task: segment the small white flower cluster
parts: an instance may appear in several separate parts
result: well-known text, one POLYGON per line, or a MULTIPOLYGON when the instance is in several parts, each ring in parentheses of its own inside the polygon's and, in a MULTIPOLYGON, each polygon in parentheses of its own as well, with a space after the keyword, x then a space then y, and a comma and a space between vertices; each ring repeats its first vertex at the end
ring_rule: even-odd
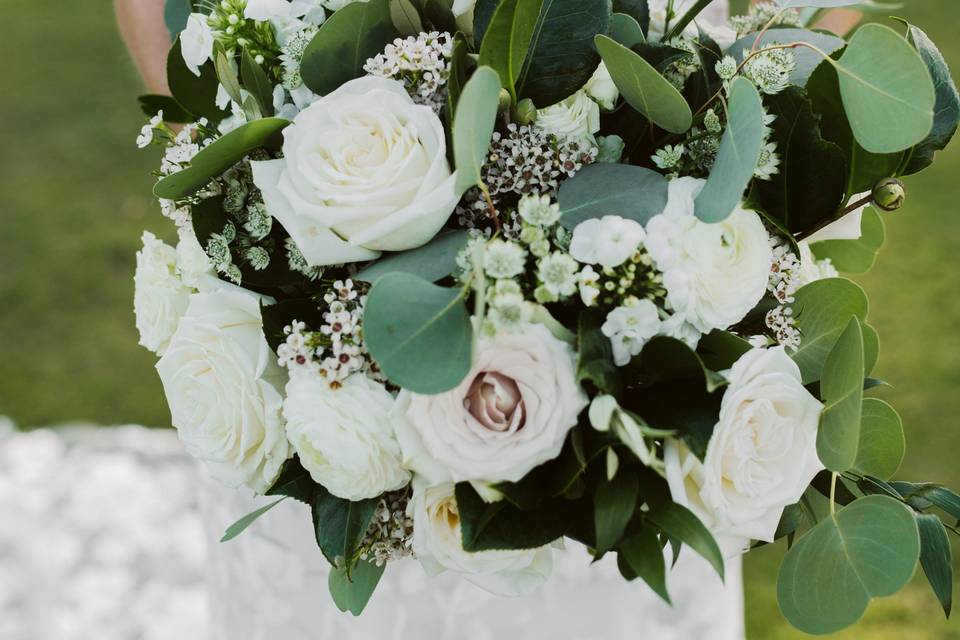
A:
POLYGON ((242 274, 239 267, 234 263, 230 246, 237 238, 237 233, 235 225, 228 221, 225 225, 221 233, 212 233, 207 241, 206 252, 215 270, 224 275, 236 284, 240 284, 242 280, 242 274))
POLYGON ((301 86, 303 82, 300 71, 303 53, 319 29, 313 26, 308 26, 294 34, 284 43, 279 57, 283 70, 282 87, 288 90, 294 90, 301 86))
POLYGON ((407 512, 411 491, 407 488, 402 490, 385 494, 380 500, 360 547, 362 550, 360 559, 369 560, 378 566, 382 566, 391 561, 413 557, 413 519, 407 512))
POLYGON ((142 128, 136 139, 137 147, 142 149, 154 142, 156 130, 162 130, 166 127, 163 118, 163 112, 161 109, 142 128))
POLYGON ((324 347, 319 338, 319 334, 307 330, 306 324, 301 321, 295 320, 283 329, 286 339, 284 343, 279 345, 277 352, 279 365, 290 370, 300 367, 317 369, 316 358, 322 354, 324 347))
POLYGON ((796 57, 792 50, 785 48, 779 43, 773 42, 756 54, 752 54, 748 51, 743 52, 745 63, 742 70, 743 75, 753 83, 762 94, 772 95, 779 93, 790 85, 790 75, 796 67, 796 57))
POLYGON ((784 10, 776 0, 769 0, 752 5, 748 14, 730 17, 730 22, 740 36, 760 31, 769 24, 773 26, 802 28, 803 24, 799 12, 795 9, 788 9, 784 10))
POLYGON ((195 123, 184 125, 169 144, 161 161, 160 174, 164 176, 178 172, 187 166, 199 152, 203 148, 213 142, 214 138, 204 135, 208 122, 204 117, 195 123))
POLYGON ((673 86, 682 91, 688 79, 701 68, 701 62, 693 39, 686 37, 678 37, 670 40, 667 45, 685 53, 668 65, 662 74, 673 86))
POLYGON ((824 278, 836 277, 838 273, 829 260, 817 260, 806 242, 799 243, 800 255, 797 255, 789 244, 771 235, 771 244, 773 248, 773 261, 767 290, 779 301, 779 306, 769 311, 765 318, 766 325, 778 343, 788 348, 795 349, 800 346, 802 337, 791 307, 795 299, 794 294, 805 285, 824 278))
POLYGON ((442 111, 446 98, 446 87, 449 74, 448 62, 453 50, 452 38, 448 32, 435 32, 423 33, 403 39, 398 38, 392 43, 387 45, 383 53, 367 60, 364 69, 369 75, 401 81, 415 102, 430 107, 438 114, 442 111))

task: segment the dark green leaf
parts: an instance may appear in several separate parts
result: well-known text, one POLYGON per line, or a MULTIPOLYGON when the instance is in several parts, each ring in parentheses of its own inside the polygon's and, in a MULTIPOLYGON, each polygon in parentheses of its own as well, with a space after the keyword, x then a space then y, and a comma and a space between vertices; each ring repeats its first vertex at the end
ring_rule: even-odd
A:
POLYGON ((200 73, 199 77, 193 74, 187 67, 182 56, 179 37, 170 50, 167 60, 167 80, 172 95, 180 105, 195 115, 205 117, 214 125, 228 114, 216 106, 216 98, 219 84, 213 62, 209 61, 199 67, 200 73))
POLYGON ((500 78, 500 85, 508 90, 515 103, 517 99, 516 83, 520 76, 541 12, 545 0, 504 0, 496 10, 486 31, 480 48, 478 64, 482 66, 488 66, 496 71, 500 78))
POLYGON ((725 331, 715 330, 701 339, 697 348, 697 353, 706 367, 713 371, 721 371, 729 369, 739 358, 752 349, 750 343, 736 335, 725 331))
POLYGON ((946 529, 940 519, 936 515, 916 513, 915 516, 918 526, 921 546, 920 561, 926 576, 945 613, 948 619, 952 608, 953 574, 951 546, 946 529))
POLYGON ((380 277, 389 273, 408 273, 419 277, 430 282, 435 282, 452 274, 457 266, 457 257, 461 250, 466 247, 470 235, 464 230, 452 230, 441 233, 424 246, 408 251, 390 254, 362 269, 356 274, 355 279, 368 282, 374 282, 380 277))
POLYGON ((611 481, 603 477, 597 486, 594 503, 594 518, 596 533, 596 548, 599 555, 614 547, 620 539, 638 504, 640 488, 637 476, 628 468, 619 471, 611 481))
POLYGON ((634 220, 644 225, 654 216, 663 212, 667 202, 667 181, 662 175, 649 169, 632 165, 613 163, 600 163, 586 166, 572 178, 562 183, 558 195, 558 201, 562 213, 561 224, 570 231, 583 221, 608 215, 615 215, 634 220))
POLYGON ((666 583, 666 571, 664 553, 655 531, 648 526, 644 525, 635 533, 622 542, 618 547, 618 560, 623 560, 631 570, 631 574, 644 580, 651 589, 667 602, 671 603, 666 583))
POLYGON ((463 540, 463 548, 470 552, 517 549, 535 549, 562 538, 570 521, 586 517, 590 522, 589 511, 583 515, 584 503, 560 499, 547 500, 538 509, 522 510, 504 501, 492 504, 485 503, 468 483, 459 483, 456 487, 456 497, 463 540))
POLYGON ((648 5, 648 0, 613 0, 612 5, 613 12, 629 15, 636 20, 645 34, 649 28, 650 20, 650 13, 648 5))
POLYGON ((821 397, 825 405, 822 414, 817 440, 817 449, 820 459, 829 470, 840 472, 850 469, 856 461, 860 440, 863 398, 864 359, 863 335, 858 317, 853 316, 831 351, 824 364, 821 383, 821 397))
POLYGON ((644 347, 639 357, 639 365, 643 372, 644 380, 650 382, 689 379, 703 380, 707 391, 712 392, 727 383, 724 377, 708 368, 698 354, 683 341, 665 336, 657 336, 649 341, 644 347))
POLYGON ((170 96, 149 94, 138 96, 141 109, 146 116, 151 117, 162 111, 164 121, 170 123, 188 123, 194 120, 193 116, 170 96))
POLYGON ((269 117, 274 115, 273 98, 273 88, 264 71, 244 47, 241 56, 241 75, 244 86, 255 98, 263 116, 269 117))
POLYGON ((724 577, 724 567, 723 556, 715 540, 709 531, 697 517, 685 507, 676 503, 670 503, 652 509, 648 514, 647 519, 670 537, 680 541, 688 546, 707 560, 722 578, 724 577))
POLYGON ((256 510, 248 514, 227 528, 220 541, 221 543, 229 541, 237 537, 263 515, 285 499, 281 498, 256 510))
POLYGON ((361 615, 377 586, 385 570, 386 565, 378 566, 374 563, 367 561, 360 561, 349 572, 347 566, 339 566, 329 572, 328 587, 336 606, 343 612, 349 612, 355 616, 361 615))
POLYGON ((416 7, 411 0, 389 0, 389 9, 392 22, 399 33, 403 36, 415 36, 424 31, 422 21, 416 7))
POLYGON ((284 496, 292 498, 312 507, 315 493, 326 491, 314 482, 297 457, 295 456, 285 462, 280 475, 271 488, 267 491, 266 496, 284 496))
POLYGON ((454 37, 452 54, 449 63, 449 75, 447 83, 447 122, 452 124, 464 85, 467 81, 467 73, 469 60, 469 45, 461 32, 454 37))
POLYGON ((193 10, 191 0, 165 0, 164 5, 164 20, 172 42, 185 29, 189 16, 193 10))
POLYGON ((297 320, 303 322, 312 328, 317 328, 323 325, 322 313, 318 304, 314 300, 288 298, 271 305, 261 306, 261 313, 263 320, 263 332, 272 350, 276 352, 281 344, 285 342, 287 337, 283 330, 297 320))
POLYGON ((228 219, 223 207, 223 196, 218 196, 206 199, 195 205, 191 209, 192 226, 200 246, 206 248, 211 235, 215 233, 222 233, 228 219))
POLYGON ((600 391, 607 394, 616 395, 622 387, 620 372, 613 359, 612 347, 609 339, 600 331, 605 319, 604 314, 591 310, 585 310, 580 315, 578 327, 577 370, 577 379, 579 383, 589 381, 600 391))
POLYGON ((318 486, 313 498, 312 511, 317 543, 326 558, 334 567, 344 562, 349 566, 353 562, 354 556, 364 536, 380 499, 375 498, 357 502, 353 502, 335 496, 318 486))
POLYGON ((960 495, 944 486, 930 483, 917 484, 902 482, 893 482, 892 487, 918 509, 926 509, 935 506, 943 510, 953 518, 960 520, 960 495))
POLYGON ((473 37, 476 43, 481 43, 485 37, 488 26, 497 8, 502 0, 475 0, 474 12, 473 37))
POLYGON ((697 457, 703 460, 719 414, 722 393, 708 393, 702 377, 670 380, 632 390, 621 399, 622 406, 636 413, 650 426, 656 429, 677 431, 678 435, 697 457))

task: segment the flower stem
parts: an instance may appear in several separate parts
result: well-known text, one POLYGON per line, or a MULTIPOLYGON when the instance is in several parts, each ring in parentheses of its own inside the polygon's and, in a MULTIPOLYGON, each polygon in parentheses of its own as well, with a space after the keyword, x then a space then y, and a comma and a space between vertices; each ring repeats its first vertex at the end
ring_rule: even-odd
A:
POLYGON ((836 487, 839 475, 838 473, 834 472, 831 476, 830 499, 830 510, 831 516, 836 516, 836 504, 835 500, 836 494, 836 487))

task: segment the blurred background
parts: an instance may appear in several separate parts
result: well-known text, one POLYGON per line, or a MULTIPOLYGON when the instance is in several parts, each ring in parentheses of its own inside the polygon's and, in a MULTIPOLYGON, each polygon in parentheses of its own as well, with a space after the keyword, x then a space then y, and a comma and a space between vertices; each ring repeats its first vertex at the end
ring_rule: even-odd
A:
MULTIPOLYGON (((144 121, 135 102, 143 87, 117 33, 110 2, 98 2, 40 3, 29 0, 4 0, 0 13, 9 25, 0 41, 5 89, 0 104, 0 412, 23 429, 80 421, 106 425, 131 423, 165 428, 170 420, 151 354, 138 346, 132 311, 134 256, 145 228, 172 242, 174 227, 162 218, 150 192, 158 159, 157 149, 137 150, 134 139, 144 121)), ((888 240, 877 267, 861 281, 873 302, 870 319, 881 335, 882 353, 877 375, 894 385, 880 394, 901 412, 908 434, 908 457, 898 477, 913 481, 935 480, 960 488, 960 423, 960 205, 960 139, 928 171, 908 180, 908 204, 897 213, 886 216, 888 240)), ((946 621, 921 574, 904 594, 874 603, 863 623, 838 638, 884 640, 960 640, 960 621, 946 621)), ((747 604, 749 637, 764 640, 801 638, 781 617, 776 606, 775 574, 783 550, 780 545, 750 554, 747 560, 747 604)), ((960 71, 960 0, 908 0, 897 14, 924 28, 939 46, 955 72, 960 71)))

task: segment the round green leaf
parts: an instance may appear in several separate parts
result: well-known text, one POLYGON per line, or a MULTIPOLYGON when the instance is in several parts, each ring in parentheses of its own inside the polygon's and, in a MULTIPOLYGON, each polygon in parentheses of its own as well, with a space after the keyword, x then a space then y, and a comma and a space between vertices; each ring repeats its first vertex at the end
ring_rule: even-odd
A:
POLYGON ((601 163, 586 166, 572 178, 562 183, 558 195, 558 201, 562 213, 561 224, 571 231, 583 221, 608 215, 615 215, 634 220, 644 225, 654 216, 662 213, 667 203, 667 180, 660 174, 647 168, 617 163, 601 163))
POLYGON ((349 573, 345 565, 331 569, 328 579, 328 587, 335 604, 342 612, 349 612, 355 616, 361 615, 377 586, 386 568, 385 564, 379 566, 369 561, 359 561, 349 573))
POLYGON ((843 102, 855 137, 862 147, 871 153, 890 153, 906 149, 924 140, 932 130, 934 121, 933 113, 936 97, 934 86, 926 65, 916 50, 902 37, 889 27, 873 23, 863 26, 855 33, 843 55, 836 63, 843 102))
POLYGON ((849 470, 856 461, 860 440, 864 371, 864 340, 859 318, 852 316, 824 363, 821 384, 821 395, 824 405, 817 441, 817 449, 820 459, 828 469, 838 472, 849 470))
POLYGON ((457 105, 453 128, 453 147, 457 173, 455 188, 460 194, 482 182, 482 168, 486 161, 488 149, 495 125, 499 105, 500 79, 496 71, 489 67, 480 67, 474 73, 464 87, 457 105))
POLYGON ((868 272, 874 265, 877 255, 885 240, 885 231, 883 222, 879 213, 874 208, 868 208, 864 211, 861 226, 861 238, 854 240, 828 240, 813 244, 811 248, 818 259, 830 259, 834 267, 844 273, 862 274, 868 272))
POLYGON ((795 295, 795 301, 792 308, 802 335, 802 342, 792 357, 801 369, 804 385, 820 379, 824 363, 837 340, 853 316, 865 321, 869 309, 866 294, 860 286, 845 278, 830 278, 811 283, 798 290, 795 295))
POLYGON ((638 21, 632 16, 622 13, 613 13, 611 16, 608 36, 625 47, 631 48, 646 41, 643 31, 638 21))
POLYGON ((457 257, 461 250, 466 247, 470 234, 465 230, 453 230, 439 234, 428 244, 413 250, 389 254, 385 257, 359 271, 354 279, 374 283, 378 278, 387 274, 400 272, 414 275, 430 282, 435 282, 451 274, 457 266, 457 257))
POLYGON ((655 124, 669 132, 678 134, 686 132, 692 124, 692 113, 686 101, 677 89, 652 66, 637 53, 604 35, 597 35, 595 39, 596 46, 609 71, 614 82, 629 105, 648 118, 655 124))
POLYGON ((467 375, 471 367, 473 328, 460 291, 437 286, 418 277, 404 273, 391 273, 380 278, 369 291, 364 316, 364 337, 369 351, 389 380, 401 387, 418 394, 439 394, 456 387, 467 375))
POLYGON ((904 457, 906 443, 901 419, 897 412, 888 403, 876 398, 865 398, 862 405, 861 426, 858 449, 854 469, 859 473, 886 480, 892 477, 899 467, 904 457))
POLYGON ((822 521, 796 542, 787 554, 780 570, 778 581, 778 602, 785 617, 799 630, 813 634, 827 634, 846 628, 860 619, 872 598, 893 595, 912 578, 920 553, 918 529, 911 512, 901 503, 889 497, 877 495, 859 499, 822 521))

